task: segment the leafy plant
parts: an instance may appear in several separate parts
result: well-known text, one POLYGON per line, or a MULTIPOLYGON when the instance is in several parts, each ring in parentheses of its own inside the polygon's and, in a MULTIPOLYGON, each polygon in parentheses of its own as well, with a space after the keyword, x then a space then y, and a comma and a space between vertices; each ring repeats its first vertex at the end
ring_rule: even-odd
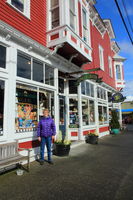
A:
POLYGON ((98 134, 95 130, 95 132, 88 132, 88 134, 86 135, 91 136, 98 136, 98 134))
POLYGON ((120 125, 118 117, 116 110, 112 110, 111 117, 112 117, 110 123, 110 127, 113 129, 119 129, 120 127, 120 125))

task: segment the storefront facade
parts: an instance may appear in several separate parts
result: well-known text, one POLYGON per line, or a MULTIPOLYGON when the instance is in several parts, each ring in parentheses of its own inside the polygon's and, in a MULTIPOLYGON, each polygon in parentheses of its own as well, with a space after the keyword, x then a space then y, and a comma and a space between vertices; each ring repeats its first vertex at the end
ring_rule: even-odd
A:
MULTIPOLYGON (((44 108, 48 108, 52 117, 56 122, 57 135, 61 132, 63 136, 73 141, 78 140, 84 140, 86 133, 96 131, 100 137, 109 134, 109 109, 113 107, 109 102, 109 94, 114 94, 117 90, 115 75, 114 64, 117 66, 117 58, 112 58, 120 51, 116 44, 110 43, 111 39, 112 30, 109 22, 105 22, 109 25, 109 29, 104 25, 101 31, 97 22, 97 27, 93 19, 93 15, 97 11, 93 10, 94 1, 89 1, 90 5, 89 10, 87 1, 79 1, 77 5, 75 0, 75 7, 71 7, 70 12, 70 19, 61 17, 60 21, 61 25, 64 22, 69 23, 70 27, 68 25, 64 27, 63 25, 57 28, 57 21, 52 20, 52 28, 43 34, 42 29, 46 28, 46 19, 44 22, 42 17, 47 18, 41 9, 41 17, 44 24, 40 23, 40 37, 35 37, 36 30, 35 29, 35 19, 32 14, 35 8, 35 2, 31 4, 31 13, 32 19, 30 25, 28 25, 27 18, 29 21, 28 14, 25 19, 14 9, 15 3, 9 12, 17 12, 17 16, 23 25, 25 20, 26 27, 22 31, 19 26, 8 20, 1 15, 0 26, 0 142, 2 143, 18 140, 20 147, 32 148, 32 157, 35 158, 39 151, 39 145, 36 133, 38 121, 42 116, 42 112, 44 108), (97 72, 99 78, 103 78, 103 82, 99 83, 92 79, 86 79, 78 83, 78 81, 82 74, 76 72, 80 71, 83 72, 83 69, 89 69, 96 68, 100 66, 101 70, 97 72), (72 18, 77 15, 78 22, 82 28, 78 30, 78 35, 76 32, 77 25, 71 22, 77 22, 72 18), (107 44, 112 44, 104 54, 108 55, 104 62, 103 54, 107 44), (86 22, 87 16, 90 16, 90 20, 86 22), (33 32, 28 32, 32 26, 33 32), (100 32, 105 30, 105 36, 100 32), (46 33, 48 41, 46 46, 46 33), (81 19, 81 15, 83 18, 83 25, 81 19), (74 72, 74 75, 67 75, 74 72), (82 15, 79 14, 81 9, 82 15)), ((71 5, 72 1, 61 4, 63 1, 55 1, 57 10, 62 5, 60 12, 63 14, 66 10, 71 5)), ((11 1, 2 6, 7 10, 11 1)), ((123 60, 118 59, 122 66, 123 60)), ((20 13, 23 6, 19 6, 20 13)), ((99 20, 99 15, 94 18, 99 20)), ((123 88, 124 86, 124 80, 122 79, 123 88)), ((46 1, 43 2, 46 8, 46 1)), ((53 7, 53 14, 55 8, 53 7)), ((52 3, 50 6, 54 6, 52 3)))

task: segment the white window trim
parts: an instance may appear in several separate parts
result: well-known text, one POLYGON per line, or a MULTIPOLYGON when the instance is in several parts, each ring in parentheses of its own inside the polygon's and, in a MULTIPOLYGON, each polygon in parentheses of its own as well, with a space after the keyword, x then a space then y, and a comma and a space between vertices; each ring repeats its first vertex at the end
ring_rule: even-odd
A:
POLYGON ((112 64, 112 60, 110 56, 108 56, 108 60, 109 72, 109 76, 113 78, 113 73, 112 64))
POLYGON ((12 5, 11 0, 7 0, 7 3, 11 5, 10 6, 14 8, 16 10, 27 18, 30 19, 30 3, 31 5, 30 0, 24 0, 24 12, 22 12, 14 6, 12 5))
POLYGON ((100 67, 104 72, 104 54, 103 56, 104 48, 103 50, 102 46, 99 45, 99 59, 100 67), (100 53, 101 51, 102 55, 100 53))

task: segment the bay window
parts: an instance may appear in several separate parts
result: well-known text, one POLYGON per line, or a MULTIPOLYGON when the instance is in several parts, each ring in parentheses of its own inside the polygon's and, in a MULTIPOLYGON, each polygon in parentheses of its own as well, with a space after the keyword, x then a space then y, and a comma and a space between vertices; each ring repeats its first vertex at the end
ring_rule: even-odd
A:
POLYGON ((1 45, 0 46, 0 68, 6 68, 6 47, 5 47, 1 45))
POLYGON ((3 135, 3 129, 4 115, 4 95, 5 85, 4 81, 0 80, 0 135, 3 135))
POLYGON ((116 65, 116 78, 117 80, 121 80, 121 70, 120 65, 116 65))

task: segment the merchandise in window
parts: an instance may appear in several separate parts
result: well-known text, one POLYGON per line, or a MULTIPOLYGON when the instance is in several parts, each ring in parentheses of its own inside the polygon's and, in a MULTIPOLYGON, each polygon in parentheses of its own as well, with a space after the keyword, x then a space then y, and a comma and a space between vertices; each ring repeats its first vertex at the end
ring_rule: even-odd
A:
POLYGON ((52 29, 57 27, 58 25, 59 27, 59 0, 51 0, 51 15, 52 23, 51 21, 52 27, 52 29))
POLYGON ((47 108, 48 109, 49 109, 50 114, 53 119, 54 117, 54 92, 49 91, 42 89, 40 89, 39 92, 39 120, 43 115, 43 110, 47 108))
POLYGON ((88 99, 82 99, 82 116, 83 122, 83 126, 88 125, 89 125, 89 115, 90 109, 89 108, 88 99))
POLYGON ((43 67, 43 63, 39 62, 35 60, 33 60, 33 80, 39 82, 43 83, 44 81, 44 77, 43 70, 44 72, 43 67))
POLYGON ((4 92, 5 86, 4 81, 0 80, 0 135, 3 135, 3 129, 4 115, 4 92))
POLYGON ((96 124, 95 123, 95 110, 94 101, 90 100, 89 99, 90 112, 90 125, 96 124))
POLYGON ((108 107, 102 106, 98 106, 99 122, 100 125, 107 124, 108 122, 107 108, 108 107))
POLYGON ((69 80, 69 94, 77 94, 78 90, 77 92, 77 84, 76 86, 77 81, 73 80, 69 80))
POLYGON ((54 86, 54 69, 51 67, 47 65, 45 65, 45 84, 47 84, 53 86, 54 86))
POLYGON ((72 128, 78 128, 79 126, 78 111, 78 99, 76 98, 70 98, 69 101, 69 120, 70 124, 69 127, 72 128))
POLYGON ((15 7, 22 12, 24 12, 24 0, 11 0, 11 4, 15 7))
POLYGON ((15 119, 16 132, 23 132, 32 131, 36 129, 37 125, 37 88, 32 87, 24 85, 17 84, 16 93, 16 121, 15 119))
POLYGON ((5 47, 1 45, 0 46, 0 68, 6 68, 6 47, 5 47))
POLYGON ((17 76, 28 79, 31 79, 31 59, 30 57, 20 53, 18 53, 17 60, 17 76))

